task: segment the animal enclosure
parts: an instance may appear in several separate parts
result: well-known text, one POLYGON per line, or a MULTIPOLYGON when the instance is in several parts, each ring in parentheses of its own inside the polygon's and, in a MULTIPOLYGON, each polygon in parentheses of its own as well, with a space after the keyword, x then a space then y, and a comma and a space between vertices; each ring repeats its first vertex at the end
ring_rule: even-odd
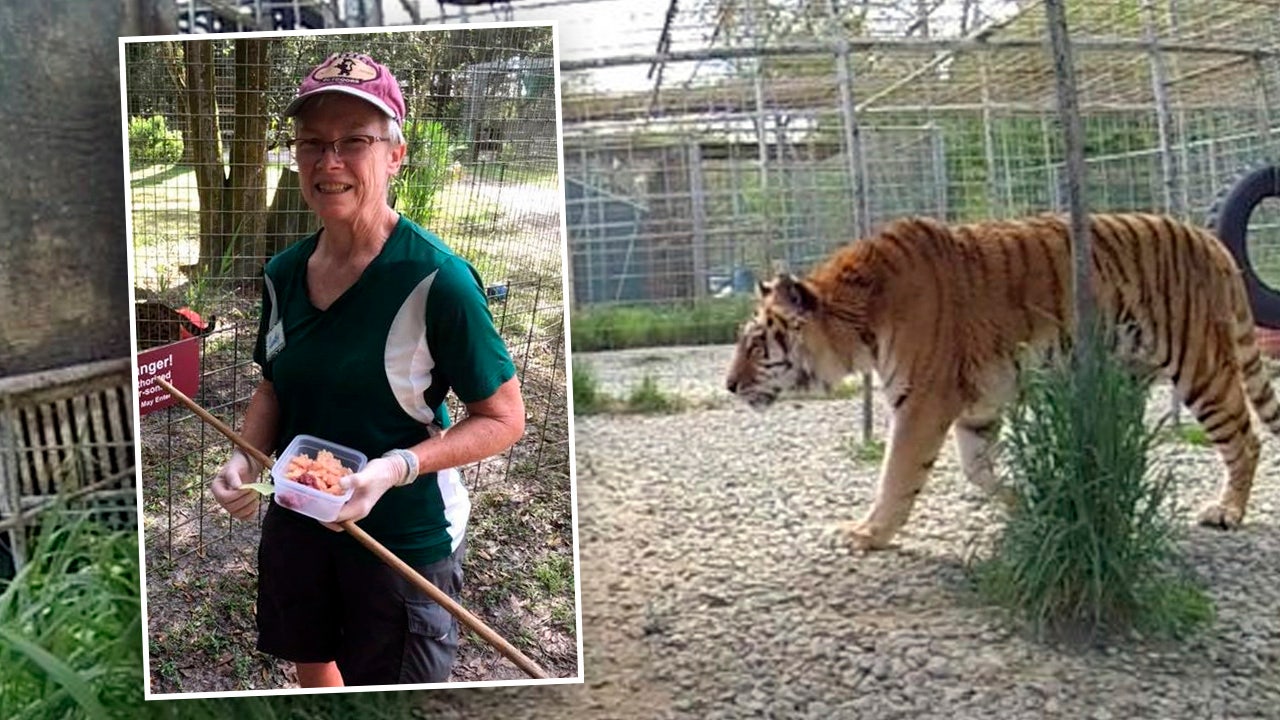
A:
MULTIPOLYGON (((232 3, 225 0, 174 0, 176 18, 175 27, 178 32, 186 34, 197 34, 263 30, 317 29, 344 26, 348 18, 344 4, 325 0, 236 0, 232 3)), ((381 25, 381 22, 368 23, 364 13, 360 11, 350 18, 357 25, 381 25)))
MULTIPOLYGON (((920 213, 954 222, 1064 210, 1064 158, 1042 5, 1038 2, 846 3, 747 2, 682 4, 672 15, 644 17, 646 45, 567 50, 563 67, 567 213, 575 304, 593 309, 608 304, 687 305, 752 291, 752 281, 784 268, 800 273, 832 249, 898 216, 920 213)), ((1276 98, 1280 88, 1280 16, 1269 2, 1071 2, 1068 9, 1085 135, 1090 210, 1154 210, 1198 223, 1239 172, 1276 159, 1276 98)), ((1249 258, 1264 281, 1280 287, 1280 212, 1265 202, 1252 217, 1249 258)))
MULTIPOLYGON (((901 214, 920 213, 956 222, 1063 209, 1063 148, 1042 2, 727 2, 671 3, 672 14, 646 14, 632 44, 594 46, 565 53, 565 160, 574 292, 574 370, 589 362, 602 394, 623 398, 653 384, 693 406, 670 414, 579 413, 575 425, 584 536, 603 539, 583 546, 585 608, 603 605, 597 627, 632 629, 606 636, 592 694, 645 704, 646 715, 828 717, 1143 717, 1248 716, 1276 697, 1271 664, 1234 672, 1234 689, 1221 697, 1193 666, 1217 667, 1231 659, 1208 648, 1220 638, 1238 642, 1231 630, 1171 653, 1160 672, 1139 667, 1158 650, 1030 654, 1023 638, 992 631, 964 599, 969 558, 1003 515, 962 479, 953 443, 947 443, 917 507, 951 525, 921 528, 896 551, 853 557, 829 532, 853 519, 874 499, 886 445, 858 435, 850 402, 789 398, 762 414, 749 412, 724 392, 731 347, 644 348, 592 354, 577 342, 584 325, 598 329, 601 349, 619 336, 578 320, 656 318, 655 325, 687 324, 676 342, 728 342, 708 308, 724 304, 730 333, 746 316, 752 281, 784 268, 802 273, 830 250, 901 214), (635 575, 679 578, 656 589, 630 582, 618 558, 654 558, 635 575), (645 609, 635 623, 614 607, 645 609), (1131 678, 1134 692, 1116 692, 1131 678)), ((1100 2, 1067 2, 1085 128, 1091 210, 1155 210, 1198 222, 1239 170, 1275 159, 1276 16, 1274 3, 1100 2)), ((1275 636, 1267 601, 1243 609, 1225 585, 1258 586, 1251 569, 1237 575, 1209 554, 1269 558, 1273 525, 1257 512, 1247 534, 1195 534, 1192 561, 1213 583, 1222 627, 1262 625, 1258 639, 1275 636)), ((1261 267, 1275 247, 1274 209, 1266 206, 1253 216, 1252 259, 1261 267)), ((1218 459, 1168 443, 1179 468, 1208 494, 1221 467, 1193 465, 1192 457, 1218 459)), ((1274 440, 1270 440, 1255 497, 1274 497, 1274 440)), ((888 439, 888 403, 875 405, 875 437, 888 439)), ((1161 387, 1151 416, 1171 402, 1161 387)))

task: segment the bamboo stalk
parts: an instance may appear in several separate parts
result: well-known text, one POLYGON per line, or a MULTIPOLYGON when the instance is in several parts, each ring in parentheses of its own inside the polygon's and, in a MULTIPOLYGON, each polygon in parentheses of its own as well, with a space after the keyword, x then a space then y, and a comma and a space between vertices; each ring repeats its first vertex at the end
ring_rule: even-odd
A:
MULTIPOLYGON (((359 542, 412 583, 515 664, 532 678, 545 679, 550 676, 538 665, 490 628, 482 621, 440 590, 351 521, 344 521, 339 525, 359 542)), ((155 382, 173 397, 251 456, 265 468, 270 468, 273 464, 269 456, 250 444, 228 426, 164 380, 156 376, 155 382)))

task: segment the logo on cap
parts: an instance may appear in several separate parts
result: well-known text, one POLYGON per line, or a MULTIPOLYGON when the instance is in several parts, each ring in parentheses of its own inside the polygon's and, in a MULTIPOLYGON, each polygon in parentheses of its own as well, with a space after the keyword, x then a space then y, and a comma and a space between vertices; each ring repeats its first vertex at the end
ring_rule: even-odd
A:
POLYGON ((378 69, 369 63, 368 58, 356 53, 340 53, 332 56, 312 71, 312 78, 317 82, 326 83, 359 84, 377 79, 380 73, 378 69))
POLYGON ((389 70, 377 63, 368 55, 356 52, 343 52, 330 55, 325 61, 315 67, 304 77, 297 94, 283 112, 286 117, 295 116, 308 98, 320 93, 333 92, 346 93, 368 101, 397 121, 403 121, 405 113, 405 103, 398 83, 389 70))

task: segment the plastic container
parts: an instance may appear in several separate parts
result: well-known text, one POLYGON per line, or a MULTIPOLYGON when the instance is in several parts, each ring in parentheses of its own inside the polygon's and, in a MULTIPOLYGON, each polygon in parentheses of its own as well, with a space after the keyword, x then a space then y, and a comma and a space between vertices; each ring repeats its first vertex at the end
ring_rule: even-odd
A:
POLYGON ((324 522, 332 522, 345 502, 351 497, 353 490, 348 488, 343 495, 334 495, 296 482, 285 477, 285 472, 290 460, 300 453, 305 453, 314 460, 320 450, 328 450, 347 468, 353 473, 362 470, 367 462, 367 457, 359 451, 306 434, 298 434, 280 455, 270 471, 275 487, 274 496, 275 502, 286 508, 324 522))

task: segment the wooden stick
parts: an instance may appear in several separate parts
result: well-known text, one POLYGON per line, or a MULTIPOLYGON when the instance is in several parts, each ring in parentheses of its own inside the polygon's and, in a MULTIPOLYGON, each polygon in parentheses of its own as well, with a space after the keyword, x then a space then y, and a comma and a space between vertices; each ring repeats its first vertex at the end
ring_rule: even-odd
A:
MULTIPOLYGON (((345 521, 339 524, 349 534, 458 619, 530 676, 539 679, 549 678, 548 673, 490 628, 482 621, 440 590, 351 521, 345 521)), ((177 400, 251 456, 265 468, 269 468, 274 464, 269 456, 251 445, 232 429, 161 378, 157 377, 153 380, 177 400)))

